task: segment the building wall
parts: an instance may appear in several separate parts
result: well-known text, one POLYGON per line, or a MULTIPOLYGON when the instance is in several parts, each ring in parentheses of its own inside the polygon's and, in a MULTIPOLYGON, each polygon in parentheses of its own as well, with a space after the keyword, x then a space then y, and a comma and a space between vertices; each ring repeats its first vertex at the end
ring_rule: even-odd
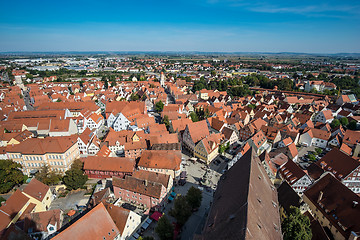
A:
POLYGON ((354 171, 344 178, 342 182, 346 186, 355 193, 358 194, 360 194, 360 165, 358 168, 354 170, 354 171))
POLYGON ((121 240, 124 240, 131 236, 131 235, 141 223, 141 216, 132 211, 130 211, 125 226, 123 230, 120 231, 122 231, 121 240))
POLYGON ((145 149, 136 149, 132 150, 125 150, 125 157, 134 158, 134 159, 140 157, 142 153, 145 149))
POLYGON ((126 175, 132 175, 132 173, 128 172, 123 172, 111 171, 107 171, 95 170, 85 169, 85 173, 89 178, 100 179, 112 178, 114 176, 121 178, 122 178, 126 175))
POLYGON ((305 203, 307 203, 309 207, 310 211, 310 212, 315 219, 318 220, 321 225, 321 226, 329 228, 334 237, 335 240, 345 240, 345 238, 339 230, 334 226, 333 226, 323 213, 304 195, 303 198, 305 203))
POLYGON ((22 170, 25 174, 29 175, 32 170, 39 170, 45 164, 49 166, 50 170, 59 172, 64 173, 69 169, 72 163, 75 159, 79 158, 80 154, 77 141, 73 146, 63 153, 46 153, 42 155, 36 154, 28 155, 30 154, 23 155, 19 152, 20 153, 8 153, 8 157, 18 163, 22 164, 22 170))
POLYGON ((162 169, 148 168, 140 166, 137 167, 141 170, 144 170, 153 172, 166 174, 171 176, 173 179, 177 179, 180 175, 181 171, 181 169, 176 171, 177 170, 167 169, 162 169))
POLYGON ((49 210, 50 204, 52 203, 53 197, 50 189, 49 189, 46 194, 42 201, 40 201, 33 197, 29 195, 24 192, 21 192, 25 195, 30 198, 29 199, 30 203, 32 203, 36 204, 35 208, 34 208, 33 212, 40 212, 49 210))
POLYGON ((128 190, 123 189, 116 186, 114 186, 114 191, 115 197, 125 202, 131 203, 133 204, 142 206, 146 208, 150 208, 158 206, 161 201, 157 198, 155 198, 145 195, 128 190))
POLYGON ((302 134, 299 139, 299 143, 303 145, 311 146, 312 142, 312 138, 310 137, 309 133, 304 133, 306 134, 302 134))
POLYGON ((322 148, 326 148, 328 141, 326 140, 315 138, 313 138, 312 141, 312 145, 318 147, 322 148))

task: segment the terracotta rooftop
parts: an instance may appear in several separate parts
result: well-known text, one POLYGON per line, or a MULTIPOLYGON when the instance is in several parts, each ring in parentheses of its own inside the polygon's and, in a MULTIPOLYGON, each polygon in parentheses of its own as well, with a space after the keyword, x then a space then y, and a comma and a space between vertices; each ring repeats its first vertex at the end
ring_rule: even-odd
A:
POLYGON ((110 215, 102 203, 101 203, 87 213, 74 223, 51 239, 58 240, 81 239, 91 239, 112 240, 121 233, 120 232, 110 215))
POLYGON ((42 155, 46 153, 63 153, 73 146, 75 144, 77 144, 77 138, 76 134, 71 136, 61 137, 48 137, 43 139, 37 138, 31 138, 18 144, 8 148, 6 152, 12 153, 33 154, 37 154, 42 155))
POLYGON ((24 188, 23 192, 32 197, 40 201, 40 202, 43 201, 44 198, 46 194, 49 190, 50 189, 49 186, 48 186, 34 178, 33 178, 28 185, 24 188))
POLYGON ((147 180, 153 182, 161 183, 165 188, 168 188, 169 181, 170 177, 170 175, 154 172, 143 170, 137 170, 136 172, 135 170, 132 176, 139 179, 147 180))
POLYGON ((196 143, 206 136, 210 135, 208 127, 206 120, 202 120, 204 121, 194 122, 192 123, 187 125, 187 127, 189 130, 190 135, 194 143, 196 143))
POLYGON ((142 153, 142 154, 139 161, 138 166, 147 168, 164 169, 178 170, 180 169, 181 159, 181 152, 176 150, 175 151, 169 150, 147 150, 142 153))
POLYGON ((117 178, 118 177, 113 177, 113 186, 116 187, 145 195, 159 199, 161 198, 161 189, 162 185, 159 183, 157 183, 140 179, 130 176, 125 176, 125 179, 117 178))
POLYGON ((131 158, 121 157, 113 157, 93 156, 89 156, 85 158, 83 158, 84 164, 84 170, 92 170, 107 171, 111 171, 124 172, 131 173, 134 171, 135 165, 135 160, 131 158))

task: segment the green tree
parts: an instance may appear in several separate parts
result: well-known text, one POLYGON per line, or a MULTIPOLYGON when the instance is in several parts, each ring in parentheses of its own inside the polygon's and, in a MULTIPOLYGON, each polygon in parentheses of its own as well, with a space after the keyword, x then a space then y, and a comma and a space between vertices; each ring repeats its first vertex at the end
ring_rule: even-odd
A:
POLYGON ((107 89, 108 89, 109 83, 108 85, 108 80, 106 76, 103 76, 101 80, 102 81, 104 82, 104 88, 107 89))
POLYGON ((11 190, 14 186, 18 184, 22 184, 25 180, 27 178, 23 174, 21 170, 21 165, 17 163, 12 160, 3 160, 1 161, 0 162, 0 193, 6 193, 11 190))
POLYGON ((334 119, 331 123, 330 125, 332 129, 333 127, 333 129, 336 128, 341 124, 339 120, 338 119, 334 119))
POLYGON ((169 214, 174 217, 179 225, 183 226, 191 215, 191 207, 187 201, 186 197, 184 196, 179 196, 175 199, 173 208, 170 210, 169 214))
POLYGON ((347 126, 349 123, 347 118, 345 117, 344 117, 340 119, 340 122, 343 126, 347 126))
POLYGON ((49 165, 44 165, 35 176, 36 179, 47 185, 52 185, 57 183, 61 181, 61 176, 55 172, 50 170, 51 169, 47 166, 49 165))
POLYGON ((140 99, 140 96, 136 93, 137 94, 132 93, 130 96, 130 100, 132 101, 136 101, 140 99))
POLYGON ((86 182, 88 178, 87 175, 84 175, 84 171, 82 170, 83 166, 83 162, 82 162, 78 159, 76 159, 71 166, 71 169, 67 171, 66 172, 64 178, 63 176, 63 181, 66 186, 69 190, 74 190, 83 187, 86 182))
POLYGON ((315 151, 318 155, 322 153, 324 151, 320 148, 315 148, 315 151))
POLYGON ((64 178, 63 176, 63 181, 66 186, 69 190, 75 190, 79 188, 83 187, 86 182, 88 178, 86 174, 85 176, 84 173, 82 170, 78 169, 71 169, 67 171, 66 172, 64 178))
POLYGON ((192 209, 200 208, 202 199, 202 194, 201 190, 192 186, 188 191, 186 195, 186 199, 192 209))
POLYGON ((247 106, 253 109, 257 108, 256 107, 256 105, 254 104, 250 104, 247 106))
POLYGON ((316 158, 314 154, 309 154, 308 157, 310 161, 315 162, 316 160, 316 158))
POLYGON ((164 107, 164 104, 161 100, 155 103, 155 111, 158 112, 162 112, 162 111, 164 107))
POLYGON ((354 120, 350 121, 350 123, 346 126, 351 130, 356 130, 357 128, 357 121, 355 120, 354 120))
POLYGON ((312 238, 312 231, 310 225, 310 221, 308 217, 304 215, 300 212, 299 208, 292 206, 291 205, 289 212, 286 217, 282 223, 283 239, 286 240, 311 240, 312 238))
POLYGON ((195 122, 199 121, 199 119, 196 113, 195 112, 191 112, 190 115, 192 121, 195 122))
POLYGON ((173 239, 174 228, 173 226, 168 219, 164 214, 159 220, 155 229, 155 231, 158 235, 161 240, 166 240, 173 239))
POLYGON ((162 120, 162 121, 165 125, 167 129, 168 131, 170 127, 170 122, 168 117, 169 116, 165 115, 162 120))
POLYGON ((151 236, 147 236, 143 237, 141 236, 137 239, 140 240, 153 240, 155 239, 151 236))

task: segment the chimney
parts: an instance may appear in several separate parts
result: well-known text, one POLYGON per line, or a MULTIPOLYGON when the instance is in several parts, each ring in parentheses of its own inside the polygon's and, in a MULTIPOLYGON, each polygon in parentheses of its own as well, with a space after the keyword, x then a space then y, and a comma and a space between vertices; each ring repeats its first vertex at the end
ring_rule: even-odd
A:
POLYGON ((319 196, 317 202, 318 204, 322 199, 323 195, 323 191, 320 191, 319 196))
POLYGON ((352 204, 352 208, 356 208, 358 204, 358 202, 357 201, 353 201, 352 204))
POLYGON ((147 188, 148 182, 147 180, 144 180, 144 184, 147 188))

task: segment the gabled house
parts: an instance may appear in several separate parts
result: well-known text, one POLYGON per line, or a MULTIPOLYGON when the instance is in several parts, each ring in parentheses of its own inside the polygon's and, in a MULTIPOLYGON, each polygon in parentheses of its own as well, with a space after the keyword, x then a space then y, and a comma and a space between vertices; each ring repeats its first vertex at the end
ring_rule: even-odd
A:
POLYGON ((58 234, 52 239, 57 240, 80 239, 98 239, 117 240, 121 239, 121 233, 108 211, 106 209, 102 202, 88 212, 67 228, 58 234), (83 230, 86 229, 86 231, 83 230))
POLYGON ((230 128, 226 127, 224 127, 222 131, 223 137, 224 135, 225 140, 227 140, 227 142, 231 145, 238 141, 238 134, 237 136, 236 131, 230 128))
POLYGON ((113 176, 122 178, 127 175, 131 175, 135 169, 135 160, 131 158, 121 157, 110 157, 94 156, 90 156, 83 159, 84 163, 84 170, 86 175, 90 178, 102 179, 109 178, 113 177, 113 176))
POLYGON ((347 154, 335 148, 329 152, 322 158, 315 163, 325 171, 330 172, 346 186, 355 193, 358 194, 360 193, 360 162, 356 160, 347 154))
POLYGON ((147 213, 151 208, 158 209, 164 206, 164 201, 166 198, 167 192, 165 187, 161 183, 140 179, 130 176, 126 176, 124 179, 115 177, 114 176, 112 180, 114 191, 115 197, 120 199, 121 201, 129 203, 143 207, 147 209, 147 213))
POLYGON ((24 216, 24 231, 30 236, 39 239, 49 239, 53 236, 59 231, 62 226, 63 218, 63 211, 59 209, 52 210, 40 212, 29 213, 24 216))
POLYGON ((270 152, 271 150, 271 144, 268 143, 265 135, 261 130, 259 131, 247 141, 249 143, 250 147, 252 147, 255 152, 259 155, 265 151, 270 152))
POLYGON ((301 134, 299 139, 299 143, 305 146, 314 146, 322 148, 326 148, 328 141, 330 138, 331 134, 330 132, 314 128, 311 128, 307 130, 302 134, 301 134))
POLYGON ((181 151, 177 150, 146 150, 142 154, 138 163, 138 169, 161 173, 170 175, 173 179, 177 179, 180 175, 181 169, 182 168, 181 163, 182 160, 181 155, 181 151))
POLYGON ((311 178, 295 163, 291 160, 284 164, 280 167, 279 172, 282 178, 285 179, 294 190, 294 191, 300 195, 312 184, 311 178))
POLYGON ((318 112, 318 115, 317 113, 314 119, 316 122, 327 123, 331 123, 334 119, 333 115, 331 110, 326 110, 318 112))
POLYGON ((187 125, 183 134, 182 138, 185 149, 186 148, 192 153, 194 153, 195 147, 198 142, 202 139, 210 135, 209 129, 206 120, 202 120, 204 121, 194 122, 192 123, 187 125))
POLYGON ((218 155, 218 148, 221 142, 222 136, 219 132, 218 134, 213 134, 209 136, 204 138, 197 143, 194 150, 194 156, 199 158, 199 159, 204 161, 206 164, 210 164, 218 155))
POLYGON ((309 206, 310 212, 314 218, 320 222, 321 226, 327 229, 332 235, 334 239, 358 239, 360 230, 360 222, 357 220, 360 213, 360 197, 351 191, 330 173, 324 175, 304 192, 303 198, 305 203, 309 206))

